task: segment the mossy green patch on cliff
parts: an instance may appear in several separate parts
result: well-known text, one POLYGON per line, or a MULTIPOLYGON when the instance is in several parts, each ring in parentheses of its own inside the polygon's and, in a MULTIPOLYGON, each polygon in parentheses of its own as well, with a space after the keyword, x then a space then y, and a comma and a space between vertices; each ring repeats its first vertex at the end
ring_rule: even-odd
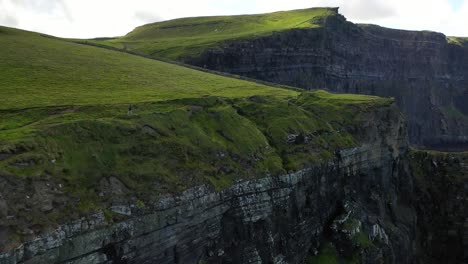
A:
POLYGON ((306 259, 305 263, 308 264, 338 264, 339 260, 337 252, 333 245, 330 243, 326 243, 316 256, 311 256, 306 259))
POLYGON ((235 106, 240 114, 246 116, 259 126, 263 132, 282 155, 283 166, 287 170, 291 170, 306 167, 333 156, 336 149, 349 148, 358 144, 346 130, 359 122, 356 113, 365 111, 367 107, 390 104, 392 100, 388 99, 355 95, 341 95, 331 94, 324 91, 316 91, 308 93, 304 93, 297 97, 284 100, 280 100, 270 97, 252 97, 247 100, 238 100, 235 106))
POLYGON ((338 14, 335 9, 327 8, 313 8, 307 9, 252 15, 226 16, 204 17, 184 18, 150 24, 138 27, 124 37, 108 40, 101 41, 97 40, 88 40, 87 42, 101 44, 154 56, 172 59, 191 56, 201 53, 203 50, 220 46, 229 41, 250 38, 254 38, 285 30, 299 28, 315 28, 321 26, 321 20, 329 16, 338 14))
POLYGON ((373 244, 368 235, 362 231, 358 233, 353 237, 353 241, 357 246, 359 248, 364 249, 373 246, 373 244))
POLYGON ((442 112, 443 113, 448 117, 452 118, 461 119, 468 119, 468 117, 465 115, 458 109, 455 106, 451 105, 446 107, 441 108, 442 112))
POLYGON ((419 182, 419 186, 426 187, 426 177, 433 177, 434 168, 437 168, 438 178, 433 180, 443 180, 444 178, 454 182, 454 184, 462 184, 464 180, 468 178, 468 171, 466 170, 466 166, 468 159, 468 152, 445 152, 430 150, 418 150, 412 149, 409 156, 409 162, 412 171, 416 178, 419 182))
MULTIPOLYGON (((335 247, 334 243, 332 243, 324 240, 324 244, 321 246, 316 255, 310 255, 305 259, 305 264, 339 264, 337 263, 346 264, 356 264, 361 263, 360 255, 363 251, 367 249, 373 245, 365 233, 360 232, 352 239, 356 247, 352 255, 348 256, 343 256, 341 250, 335 247)), ((347 247, 346 250, 350 250, 347 247)))
POLYGON ((448 43, 449 43, 464 47, 468 47, 468 37, 448 37, 447 39, 448 43))
MULTIPOLYGON (((177 164, 177 168, 192 166, 209 170, 215 169, 210 164, 215 156, 224 161, 223 169, 239 174, 238 169, 230 168, 234 160, 246 159, 258 161, 259 170, 252 174, 282 171, 285 164, 287 169, 296 169, 329 157, 336 149, 352 147, 358 143, 346 130, 359 122, 359 114, 370 104, 376 106, 389 104, 387 99, 370 97, 364 100, 362 96, 348 96, 343 100, 341 95, 333 95, 320 91, 301 94, 297 97, 257 96, 234 99, 211 97, 196 99, 185 99, 161 102, 134 104, 132 114, 128 114, 127 105, 108 105, 40 108, 20 110, 8 113, 10 118, 3 120, 0 136, 4 140, 0 152, 17 154, 1 163, 6 164, 41 164, 45 166, 8 166, 14 175, 40 175, 42 169, 55 167, 62 162, 67 173, 83 179, 79 174, 90 178, 90 185, 94 182, 93 175, 97 173, 120 174, 127 171, 131 174, 147 175, 154 171, 163 174, 170 166, 168 159, 184 162, 184 166, 177 164), (8 140, 11 131, 27 131, 30 136, 19 133, 14 140, 8 140), (141 155, 141 163, 134 163, 124 156, 141 155), (207 164, 193 163, 206 160, 207 164), (164 159, 156 163, 158 157, 164 159), (34 171, 33 167, 37 167, 39 171, 34 171), (150 158, 149 163, 143 161, 150 158), (41 151, 28 151, 33 149, 41 151)), ((136 184, 127 179, 128 186, 136 184)))

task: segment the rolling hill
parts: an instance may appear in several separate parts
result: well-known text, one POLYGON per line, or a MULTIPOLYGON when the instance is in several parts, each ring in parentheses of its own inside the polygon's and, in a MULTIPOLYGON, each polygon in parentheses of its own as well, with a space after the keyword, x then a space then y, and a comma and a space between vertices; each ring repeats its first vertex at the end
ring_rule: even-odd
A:
POLYGON ((316 28, 321 26, 324 19, 329 16, 337 14, 337 9, 333 8, 312 8, 263 14, 249 15, 204 17, 184 18, 144 25, 137 28, 123 37, 107 40, 89 40, 90 43, 97 43, 162 58, 175 59, 182 57, 196 56, 208 48, 214 48, 219 47, 228 42, 265 36, 278 32, 294 29, 316 28))

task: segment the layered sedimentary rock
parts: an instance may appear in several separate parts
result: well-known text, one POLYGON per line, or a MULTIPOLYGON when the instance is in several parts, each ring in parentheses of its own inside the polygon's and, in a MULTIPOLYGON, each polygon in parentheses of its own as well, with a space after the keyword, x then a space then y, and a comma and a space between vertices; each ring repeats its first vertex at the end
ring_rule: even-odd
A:
POLYGON ((126 215, 127 219, 111 225, 102 214, 73 222, 0 255, 0 263, 205 263, 302 263, 308 255, 320 254, 320 250, 327 241, 335 244, 338 258, 357 259, 363 263, 411 263, 415 261, 416 224, 417 218, 411 204, 412 178, 400 176, 401 158, 406 154, 407 146, 405 123, 394 105, 369 112, 366 116, 366 122, 354 132, 360 137, 361 146, 351 149, 338 150, 332 158, 318 166, 281 176, 266 176, 262 179, 239 182, 222 192, 215 192, 204 186, 189 189, 181 194, 162 197, 144 214, 135 206, 126 203, 110 208, 114 213, 126 215), (349 243, 356 246, 348 252, 341 251, 349 243), (338 240, 333 232, 347 234, 338 240))
POLYGON ((323 88, 342 93, 356 93, 395 97, 402 110, 408 117, 410 142, 416 145, 444 149, 466 149, 468 145, 468 109, 466 105, 468 98, 468 47, 457 43, 448 41, 445 35, 432 32, 417 32, 388 29, 372 25, 357 25, 346 21, 345 17, 337 15, 325 17, 322 22, 323 27, 310 29, 294 29, 278 32, 268 36, 232 41, 220 47, 207 50, 197 57, 185 58, 185 62, 210 69, 237 74, 257 79, 309 89, 323 88))

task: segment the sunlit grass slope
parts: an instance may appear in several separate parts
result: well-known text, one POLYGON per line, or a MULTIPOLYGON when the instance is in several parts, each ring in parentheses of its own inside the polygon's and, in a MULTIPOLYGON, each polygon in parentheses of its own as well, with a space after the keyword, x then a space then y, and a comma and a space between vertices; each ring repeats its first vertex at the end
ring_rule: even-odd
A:
POLYGON ((320 26, 320 21, 325 17, 337 14, 336 9, 326 8, 313 8, 307 9, 252 15, 225 16, 203 17, 184 18, 150 24, 139 27, 123 37, 110 40, 100 41, 90 41, 93 42, 125 49, 150 55, 172 59, 176 59, 181 56, 189 56, 197 54, 210 47, 216 47, 227 41, 263 36, 285 30, 299 28, 315 28, 320 26))
POLYGON ((271 87, 241 80, 223 77, 136 56, 68 42, 34 33, 0 27, 0 109, 25 108, 42 106, 132 103, 147 101, 154 101, 205 96, 213 96, 234 97, 254 95, 292 95, 296 92, 271 87))

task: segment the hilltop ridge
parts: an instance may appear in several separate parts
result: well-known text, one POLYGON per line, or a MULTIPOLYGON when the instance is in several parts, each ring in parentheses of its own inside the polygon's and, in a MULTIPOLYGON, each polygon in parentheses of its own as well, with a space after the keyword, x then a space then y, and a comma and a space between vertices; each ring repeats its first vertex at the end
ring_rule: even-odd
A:
POLYGON ((323 21, 326 17, 338 15, 338 8, 310 8, 308 9, 302 9, 262 14, 226 16, 217 16, 182 18, 148 24, 138 27, 125 36, 104 41, 96 41, 96 43, 106 44, 111 46, 164 58, 175 59, 182 56, 183 57, 196 55, 208 48, 215 48, 227 42, 236 40, 247 39, 254 37, 266 36, 278 32, 291 29, 320 27, 323 21))

